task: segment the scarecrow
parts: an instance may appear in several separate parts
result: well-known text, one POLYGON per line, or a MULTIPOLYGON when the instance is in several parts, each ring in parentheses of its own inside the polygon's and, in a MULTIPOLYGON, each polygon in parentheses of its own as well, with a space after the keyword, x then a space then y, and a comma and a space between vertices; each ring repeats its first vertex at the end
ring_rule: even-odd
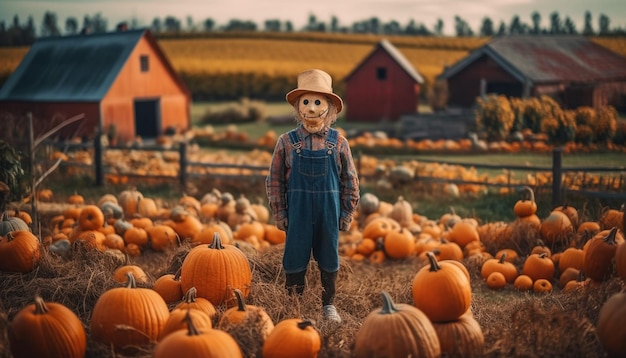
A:
POLYGON ((340 324, 341 319, 333 303, 339 266, 338 240, 339 232, 349 230, 359 199, 359 182, 351 151, 347 139, 332 127, 343 107, 343 100, 333 92, 331 75, 318 69, 303 71, 297 78, 297 88, 287 93, 286 99, 294 108, 297 127, 283 134, 278 138, 266 182, 266 189, 269 203, 277 227, 286 232, 286 239, 282 264, 286 275, 286 288, 290 294, 302 295, 305 288, 305 278, 311 255, 317 264, 321 275, 323 319, 340 324))

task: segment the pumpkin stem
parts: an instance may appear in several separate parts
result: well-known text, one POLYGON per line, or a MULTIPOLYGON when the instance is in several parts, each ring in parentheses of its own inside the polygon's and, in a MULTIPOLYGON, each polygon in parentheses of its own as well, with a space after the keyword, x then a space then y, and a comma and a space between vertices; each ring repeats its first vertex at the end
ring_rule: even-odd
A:
POLYGON ((234 289, 234 291, 233 291, 237 299, 238 309, 239 312, 243 312, 247 311, 246 306, 242 292, 238 289, 234 289))
POLYGON ((612 245, 616 245, 617 244, 616 239, 616 235, 618 230, 618 226, 614 226, 603 240, 608 244, 612 245))
POLYGON ((309 320, 304 320, 297 323, 297 327, 302 330, 306 329, 308 327, 314 327, 313 323, 309 320))
POLYGON ((130 272, 130 271, 126 273, 126 275, 128 279, 126 288, 136 288, 136 281, 132 272, 130 272))
POLYGON ((501 255, 501 256, 498 262, 499 264, 503 264, 505 263, 505 259, 507 255, 506 252, 503 252, 501 255))
POLYGON ((46 305, 44 300, 39 296, 37 296, 36 295, 34 305, 35 303, 35 310, 34 314, 37 315, 44 314, 48 313, 48 309, 46 305))
POLYGON ((524 186, 522 189, 522 191, 527 193, 528 195, 528 200, 534 203, 535 201, 535 197, 534 192, 531 187, 527 186, 524 186))
POLYGON ((191 303, 196 302, 197 293, 197 289, 195 287, 191 287, 184 295, 183 299, 185 303, 191 303))
POLYGON ((189 336, 196 336, 200 334, 200 333, 195 326, 193 322, 193 320, 190 314, 191 309, 189 308, 188 307, 184 320, 187 324, 188 331, 187 334, 189 336))
POLYGON ((214 249, 222 250, 224 248, 221 241, 221 235, 216 231, 215 233, 214 231, 213 239, 210 245, 209 244, 209 248, 214 249))
POLYGON ((383 290, 381 294, 383 301, 383 306, 380 311, 379 313, 382 314, 390 314, 398 312, 398 310, 395 306, 393 301, 390 296, 387 292, 383 290))
POLYGON ((435 254, 431 251, 430 251, 426 253, 427 258, 429 259, 430 267, 430 271, 433 272, 439 271, 441 268, 436 258, 435 254))

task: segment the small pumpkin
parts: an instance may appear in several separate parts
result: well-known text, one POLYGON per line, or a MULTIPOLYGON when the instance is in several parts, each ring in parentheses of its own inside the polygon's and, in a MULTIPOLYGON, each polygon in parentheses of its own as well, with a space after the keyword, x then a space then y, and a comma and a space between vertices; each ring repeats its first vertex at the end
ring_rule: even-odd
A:
POLYGON ((79 227, 83 230, 98 230, 104 226, 105 220, 104 215, 102 211, 98 206, 94 205, 87 205, 82 208, 79 215, 78 221, 79 227))
POLYGON ((273 321, 267 313, 262 307, 245 303, 243 295, 240 290, 234 290, 237 301, 237 306, 227 309, 222 315, 218 323, 217 327, 233 336, 238 341, 243 341, 247 339, 250 343, 252 337, 254 344, 248 343, 244 349, 247 356, 260 355, 265 341, 275 327, 273 321))
POLYGON ((8 211, 6 211, 2 214, 2 218, 0 221, 0 236, 4 236, 8 234, 8 233, 12 231, 21 230, 30 231, 30 228, 26 222, 20 218, 9 215, 8 211))
POLYGON ((119 267, 114 271, 113 275, 113 279, 117 282, 122 283, 126 283, 128 279, 128 273, 132 273, 136 283, 140 283, 145 284, 149 281, 148 276, 144 270, 140 266, 127 264, 129 265, 124 265, 119 267))
POLYGON ((442 356, 447 357, 474 357, 476 358, 484 356, 484 335, 479 323, 475 318, 471 310, 469 310, 457 320, 448 322, 434 322, 433 326, 437 334, 440 343, 442 356))
POLYGON ((537 210, 538 210, 537 205, 535 199, 534 191, 529 186, 524 186, 522 189, 522 194, 526 194, 528 198, 523 198, 517 201, 514 205, 513 211, 517 217, 526 217, 531 215, 536 214, 537 210))
POLYGON ((197 291, 195 287, 192 287, 186 291, 181 302, 179 302, 174 308, 183 309, 196 309, 200 310, 204 312, 213 319, 216 316, 217 312, 214 305, 207 299, 201 297, 197 297, 197 291))
POLYGON ((316 329, 311 321, 294 318, 281 320, 274 328, 263 344, 262 355, 265 358, 290 358, 294 357, 305 358, 316 358, 321 350, 321 339, 320 334, 316 329))
POLYGON ((382 307, 374 310, 366 316, 355 337, 353 352, 354 357, 439 357, 441 353, 440 342, 433 324, 421 310, 409 304, 395 304, 387 292, 381 291, 383 302, 382 307))
POLYGON ((9 327, 9 339, 11 352, 15 358, 30 357, 61 357, 76 358, 85 356, 87 344, 86 334, 81 320, 68 308, 60 303, 46 302, 40 297, 36 295, 34 303, 28 305, 19 311, 13 318, 9 327))
POLYGON ((165 337, 154 346, 153 358, 186 357, 228 357, 239 358, 243 356, 237 343, 232 336, 223 331, 215 329, 207 329, 201 330, 197 328, 191 315, 188 311, 185 317, 187 328, 173 332, 165 337))
POLYGON ((39 240, 34 234, 27 230, 16 230, 8 233, 4 236, 0 237, 0 271, 26 273, 31 272, 39 263, 41 256, 41 245, 39 240))
POLYGON ((555 265, 553 261, 544 253, 540 254, 532 254, 528 256, 524 262, 522 269, 522 273, 530 277, 534 282, 539 279, 543 279, 550 280, 554 277, 555 269, 555 265))
POLYGON ((188 321, 186 317, 188 314, 193 321, 195 328, 202 332, 213 328, 212 319, 204 312, 200 310, 190 309, 173 309, 170 314, 159 336, 159 342, 170 334, 179 330, 188 330, 188 321))
POLYGON ((166 303, 168 304, 180 301, 183 297, 183 293, 180 282, 180 269, 174 274, 164 274, 159 277, 154 283, 152 289, 159 293, 166 303))

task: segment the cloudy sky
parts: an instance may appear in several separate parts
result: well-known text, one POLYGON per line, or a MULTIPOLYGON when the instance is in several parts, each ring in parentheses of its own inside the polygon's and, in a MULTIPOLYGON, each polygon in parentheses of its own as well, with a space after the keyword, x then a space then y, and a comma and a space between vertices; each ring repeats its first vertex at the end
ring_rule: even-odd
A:
POLYGON ((395 20, 404 26, 412 19, 432 30, 438 18, 444 21, 444 33, 454 35, 454 17, 459 16, 467 22, 474 31, 478 31, 483 18, 490 17, 496 26, 503 20, 507 25, 515 14, 524 22, 531 24, 531 14, 536 11, 541 15, 543 27, 549 27, 550 14, 557 11, 562 19, 569 17, 576 23, 579 32, 583 29, 585 11, 591 11, 594 30, 598 30, 598 17, 602 14, 609 16, 611 28, 618 27, 626 28, 626 1, 622 0, 317 0, 313 1, 275 0, 0 0, 0 20, 9 25, 16 14, 24 24, 31 15, 37 28, 41 27, 43 16, 46 11, 54 12, 57 16, 59 28, 63 31, 66 17, 75 17, 81 25, 84 15, 92 16, 98 13, 108 20, 108 27, 111 31, 118 22, 137 19, 140 26, 148 26, 156 16, 162 19, 169 15, 177 17, 185 27, 188 16, 198 25, 208 18, 213 19, 218 27, 234 19, 254 21, 261 29, 265 20, 272 19, 291 21, 296 30, 302 28, 307 22, 310 15, 314 15, 319 22, 329 23, 333 16, 338 18, 340 25, 348 26, 355 22, 377 17, 383 22, 395 20))

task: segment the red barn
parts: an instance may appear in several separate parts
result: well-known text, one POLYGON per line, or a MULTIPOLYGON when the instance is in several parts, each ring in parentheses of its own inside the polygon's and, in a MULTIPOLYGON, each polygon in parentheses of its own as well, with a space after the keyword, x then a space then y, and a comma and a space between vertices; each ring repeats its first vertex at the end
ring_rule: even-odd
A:
POLYGON ((622 109, 626 108, 626 58, 619 55, 583 36, 539 36, 521 35, 496 38, 445 70, 439 78, 447 81, 449 96, 448 105, 452 107, 471 107, 475 105, 477 96, 488 93, 495 93, 513 97, 527 97, 547 95, 553 98, 565 108, 574 108, 582 106, 599 107, 609 105, 622 109))
POLYGON ((424 81, 421 76, 401 52, 387 40, 381 40, 373 51, 365 57, 363 61, 354 68, 344 80, 345 84, 346 120, 352 122, 364 122, 397 121, 401 115, 417 113, 421 85, 424 81))
POLYGON ((145 138, 155 138, 169 130, 186 130, 190 128, 190 112, 191 98, 189 90, 174 70, 152 34, 147 29, 96 34, 44 38, 35 42, 18 67, 8 79, 0 90, 0 117, 25 122, 26 113, 32 113, 36 136, 52 128, 63 120, 84 113, 85 119, 65 129, 62 133, 67 136, 77 133, 84 137, 93 137, 95 133, 107 133, 114 126, 118 140, 126 142, 138 137, 145 138))

